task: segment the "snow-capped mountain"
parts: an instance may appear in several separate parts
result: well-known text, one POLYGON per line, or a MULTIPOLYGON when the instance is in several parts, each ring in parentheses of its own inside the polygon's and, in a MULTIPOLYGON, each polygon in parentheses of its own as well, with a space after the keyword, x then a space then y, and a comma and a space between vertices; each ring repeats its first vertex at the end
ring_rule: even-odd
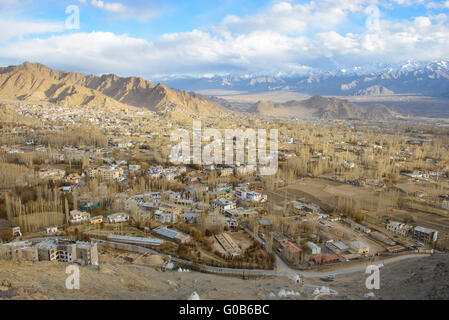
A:
POLYGON ((255 92, 282 90, 289 90, 307 94, 340 95, 368 95, 399 94, 412 94, 449 97, 449 60, 443 60, 428 62, 423 62, 410 60, 403 63, 393 64, 375 64, 349 67, 337 66, 335 70, 327 71, 314 70, 304 75, 232 75, 196 78, 179 78, 166 80, 169 86, 192 91, 210 89, 222 89, 255 92))

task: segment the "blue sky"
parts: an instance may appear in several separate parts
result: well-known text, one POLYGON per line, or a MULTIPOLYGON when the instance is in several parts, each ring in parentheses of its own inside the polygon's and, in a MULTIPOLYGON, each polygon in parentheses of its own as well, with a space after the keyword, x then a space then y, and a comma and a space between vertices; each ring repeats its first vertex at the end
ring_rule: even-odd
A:
POLYGON ((218 74, 299 74, 312 70, 340 68, 349 69, 373 63, 397 63, 409 60, 435 60, 449 58, 449 0, 359 0, 343 1, 339 0, 291 1, 264 0, 250 1, 225 0, 218 3, 204 0, 179 1, 145 0, 65 0, 61 1, 43 0, 0 0, 0 65, 20 64, 24 61, 40 62, 55 68, 90 73, 116 73, 123 76, 137 75, 149 78, 184 75, 207 76, 218 74), (79 8, 79 29, 68 29, 65 22, 68 16, 65 9, 72 4, 79 8))

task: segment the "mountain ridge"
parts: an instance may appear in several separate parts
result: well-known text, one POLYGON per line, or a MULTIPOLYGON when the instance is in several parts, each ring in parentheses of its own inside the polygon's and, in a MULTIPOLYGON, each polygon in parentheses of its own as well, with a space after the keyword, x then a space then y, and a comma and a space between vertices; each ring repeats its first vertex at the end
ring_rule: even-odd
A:
POLYGON ((392 66, 383 66, 374 71, 369 68, 364 71, 358 71, 350 72, 345 69, 341 71, 312 73, 301 75, 278 75, 274 76, 268 75, 249 75, 239 76, 235 75, 217 76, 206 78, 187 78, 167 79, 166 83, 181 89, 193 91, 197 90, 230 90, 255 93, 260 92, 286 90, 312 95, 316 94, 330 96, 351 96, 364 95, 365 90, 370 95, 378 94, 385 95, 381 92, 377 92, 370 87, 379 87, 388 94, 410 94, 439 97, 449 97, 449 59, 424 63, 409 62, 392 66))
POLYGON ((315 95, 308 99, 301 101, 291 100, 284 103, 276 103, 272 101, 258 101, 247 111, 253 114, 257 114, 262 116, 277 117, 285 117, 316 118, 329 120, 344 119, 362 119, 381 120, 398 118, 399 114, 384 105, 378 104, 367 106, 360 106, 345 99, 341 99, 332 97, 323 97, 319 95, 315 95))
POLYGON ((112 74, 98 76, 92 75, 86 75, 79 73, 54 70, 39 63, 24 62, 23 64, 16 66, 0 67, 0 98, 16 99, 26 102, 44 102, 96 107, 104 107, 108 106, 121 108, 132 107, 142 107, 161 114, 171 116, 220 116, 228 114, 228 109, 202 96, 190 94, 186 92, 172 89, 161 83, 155 86, 152 82, 139 77, 129 77, 125 78, 112 74))

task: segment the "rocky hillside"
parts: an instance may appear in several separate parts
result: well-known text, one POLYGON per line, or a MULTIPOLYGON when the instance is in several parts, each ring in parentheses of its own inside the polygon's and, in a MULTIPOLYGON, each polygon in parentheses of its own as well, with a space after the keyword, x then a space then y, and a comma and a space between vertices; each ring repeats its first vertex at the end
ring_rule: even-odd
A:
POLYGON ((227 114, 228 110, 204 97, 168 88, 162 84, 154 85, 149 81, 136 77, 121 78, 113 74, 98 76, 92 75, 88 76, 73 72, 57 71, 40 64, 27 62, 21 65, 0 68, 0 98, 21 100, 25 102, 36 103, 48 102, 52 103, 78 106, 101 107, 117 107, 124 108, 128 106, 143 107, 164 115, 177 116, 218 116, 227 114))

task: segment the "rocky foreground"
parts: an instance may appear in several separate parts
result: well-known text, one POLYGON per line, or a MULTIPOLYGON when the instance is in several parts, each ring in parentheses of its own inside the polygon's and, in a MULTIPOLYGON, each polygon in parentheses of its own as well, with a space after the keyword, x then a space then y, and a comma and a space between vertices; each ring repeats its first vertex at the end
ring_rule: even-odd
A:
POLYGON ((430 257, 411 259, 387 265, 381 269, 381 290, 368 290, 365 286, 366 275, 363 271, 345 275, 338 275, 334 282, 326 282, 321 279, 305 279, 304 285, 295 284, 291 279, 283 277, 247 280, 192 272, 161 272, 160 267, 162 260, 155 256, 143 259, 131 259, 122 255, 108 255, 101 254, 101 264, 99 268, 88 266, 80 268, 80 290, 69 290, 65 288, 67 264, 55 262, 33 262, 0 261, 0 299, 178 299, 188 299, 195 291, 203 299, 339 299, 449 299, 449 254, 436 254, 430 257))

